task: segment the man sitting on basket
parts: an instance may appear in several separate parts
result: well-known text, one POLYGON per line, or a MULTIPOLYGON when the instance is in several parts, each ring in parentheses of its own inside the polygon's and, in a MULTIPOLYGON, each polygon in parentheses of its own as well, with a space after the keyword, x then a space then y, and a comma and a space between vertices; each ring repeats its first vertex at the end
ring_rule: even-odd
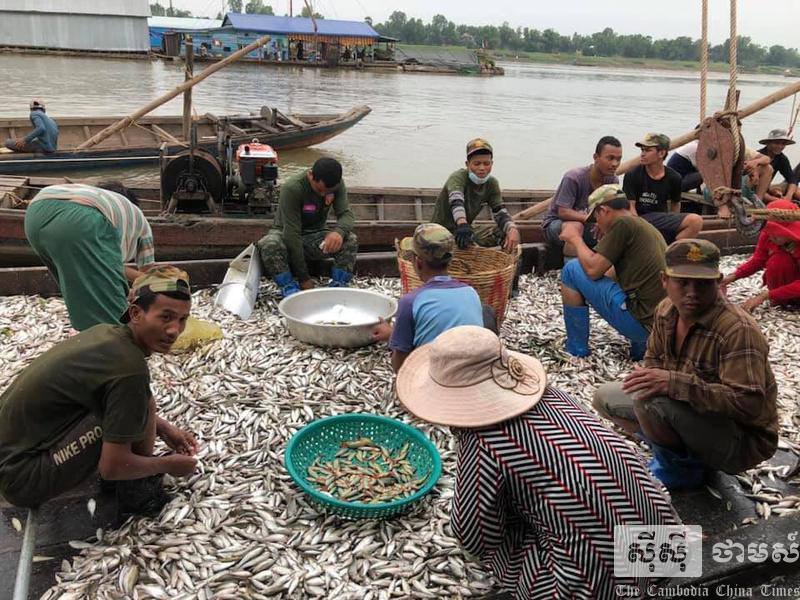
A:
POLYGON ((593 307, 602 317, 631 342, 631 358, 638 361, 643 357, 655 307, 665 294, 658 277, 664 267, 664 253, 666 245, 662 236, 655 227, 631 213, 628 199, 617 184, 609 184, 600 187, 590 195, 588 219, 596 221, 598 231, 602 236, 594 251, 587 246, 579 230, 564 227, 561 234, 562 239, 573 244, 579 256, 565 263, 561 273, 561 289, 567 338, 566 351, 577 358, 589 356, 589 306, 593 307), (614 277, 607 276, 611 270, 614 277))
POLYGON ((614 530, 617 525, 675 525, 681 522, 635 452, 570 395, 547 384, 545 371, 537 359, 505 349, 497 336, 483 327, 463 326, 444 332, 432 343, 419 348, 410 355, 397 375, 397 395, 407 410, 423 420, 451 427, 459 442, 451 526, 466 551, 480 558, 495 576, 500 588, 518 599, 553 598, 608 600, 619 598, 615 588, 624 581, 614 578, 614 530))
POLYGON ((433 341, 443 331, 462 325, 482 325, 497 331, 496 319, 493 309, 487 305, 482 306, 480 298, 474 288, 449 276, 448 267, 452 258, 455 243, 453 234, 441 225, 432 223, 418 225, 412 238, 404 238, 400 250, 412 259, 416 273, 423 285, 406 294, 400 299, 394 327, 383 321, 372 332, 376 341, 389 341, 389 346, 392 351, 392 366, 396 373, 413 349, 433 341))
POLYGON ((778 440, 777 387, 768 359, 768 343, 752 317, 738 307, 729 303, 719 292, 719 249, 711 242, 698 239, 675 241, 666 251, 666 267, 660 278, 668 296, 657 308, 643 368, 637 368, 620 383, 605 384, 595 392, 594 405, 598 412, 631 434, 641 429, 653 452, 650 469, 669 489, 702 486, 707 467, 735 474, 752 467, 774 455, 778 440))
POLYGON ((491 175, 493 164, 493 148, 487 141, 477 137, 469 142, 466 149, 467 158, 466 167, 453 172, 448 178, 439 195, 435 204, 432 222, 443 226, 454 233, 456 242, 460 250, 475 244, 486 247, 501 245, 506 252, 514 252, 520 242, 520 235, 512 218, 503 204, 501 188, 497 179, 491 175), (495 221, 495 226, 482 226, 473 230, 472 223, 478 216, 484 206, 489 206, 495 221))

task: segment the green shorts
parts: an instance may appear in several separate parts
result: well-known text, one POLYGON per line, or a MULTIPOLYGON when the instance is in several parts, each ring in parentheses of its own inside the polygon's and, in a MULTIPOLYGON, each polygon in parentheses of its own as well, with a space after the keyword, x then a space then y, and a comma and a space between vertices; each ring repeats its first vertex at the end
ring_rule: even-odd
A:
MULTIPOLYGON (((641 406, 654 418, 673 429, 681 439, 687 449, 711 468, 729 473, 738 473, 753 466, 747 441, 747 432, 743 427, 731 418, 715 414, 701 414, 691 407, 688 403, 674 400, 664 396, 657 396, 642 402, 641 406)), ((599 387, 595 392, 593 404, 596 410, 606 418, 614 417, 633 421, 637 420, 633 407, 634 399, 623 391, 621 383, 608 383, 599 387)))
POLYGON ((23 507, 36 507, 48 500, 75 487, 96 472, 102 449, 102 429, 99 419, 94 415, 89 413, 75 424, 48 449, 6 459, 11 449, 0 445, 0 493, 9 503, 23 507))

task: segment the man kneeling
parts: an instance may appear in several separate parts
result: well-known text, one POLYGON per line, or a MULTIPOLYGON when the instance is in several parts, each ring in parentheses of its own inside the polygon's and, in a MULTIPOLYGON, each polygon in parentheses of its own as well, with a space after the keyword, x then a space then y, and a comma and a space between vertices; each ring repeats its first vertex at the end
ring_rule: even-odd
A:
POLYGON ((389 346, 392 351, 392 365, 395 372, 400 368, 408 355, 416 348, 433 341, 439 334, 454 327, 465 325, 483 325, 497 334, 496 315, 489 305, 481 305, 481 300, 474 288, 449 276, 448 270, 455 244, 454 235, 441 224, 420 224, 416 229, 413 238, 405 238, 401 251, 413 254, 414 268, 423 285, 403 296, 399 302, 395 328, 383 321, 374 329, 373 336, 376 341, 389 341, 389 346))
POLYGON ((598 412, 632 434, 640 428, 651 447, 654 457, 649 468, 669 489, 702 485, 707 467, 733 474, 752 467, 775 454, 778 439, 777 386, 768 361, 768 344, 754 320, 740 308, 729 303, 719 292, 719 248, 706 240, 681 240, 670 245, 666 254, 666 268, 661 278, 668 297, 657 308, 643 368, 634 370, 622 383, 605 384, 595 392, 594 405, 598 412))
POLYGON ((37 358, 19 374, 0 398, 0 494, 16 506, 34 507, 76 486, 97 471, 104 480, 115 480, 120 514, 156 515, 169 499, 161 487, 162 473, 185 477, 195 470, 197 445, 193 436, 157 416, 155 402, 151 392, 147 357, 155 352, 167 353, 183 329, 190 311, 191 299, 187 274, 177 268, 157 267, 136 279, 131 290, 132 302, 122 319, 128 324, 98 324, 58 344, 37 358), (153 457, 155 435, 162 438, 175 454, 153 457))

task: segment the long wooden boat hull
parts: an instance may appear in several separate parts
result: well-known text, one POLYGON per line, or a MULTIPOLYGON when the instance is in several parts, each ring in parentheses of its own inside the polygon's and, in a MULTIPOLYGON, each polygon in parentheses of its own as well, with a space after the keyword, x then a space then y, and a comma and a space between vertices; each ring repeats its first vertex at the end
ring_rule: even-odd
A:
MULTIPOLYGON (((263 237, 272 225, 271 219, 230 216, 218 217, 182 214, 167 216, 160 216, 159 188, 154 184, 134 189, 153 230, 157 261, 225 259, 230 260, 240 254, 245 247, 263 237)), ((417 223, 430 221, 439 188, 381 188, 352 186, 348 190, 350 204, 356 218, 356 232, 360 248, 366 251, 385 251, 393 249, 395 240, 411 235, 417 223)), ((42 264, 28 244, 24 230, 24 201, 32 197, 43 186, 64 182, 63 178, 15 177, 0 177, 0 267, 31 266, 42 264)), ((702 235, 718 244, 723 250, 730 251, 752 248, 754 240, 743 237, 724 220, 706 216, 702 235)), ((504 201, 512 214, 550 198, 552 190, 529 190, 504 190, 504 201)), ((517 222, 524 243, 542 244, 543 240, 540 220, 517 222)), ((478 216, 479 222, 491 222, 488 210, 478 216)))
MULTIPOLYGON (((76 117, 58 118, 59 130, 59 151, 49 155, 26 153, 0 152, 0 174, 89 169, 156 164, 163 144, 171 155, 186 149, 187 145, 182 139, 182 118, 175 116, 153 116, 143 118, 134 125, 116 133, 93 148, 81 151, 74 150, 83 142, 121 117, 94 118, 76 117)), ((221 117, 206 115, 196 120, 199 147, 216 155, 217 149, 217 133, 221 122, 229 125, 234 144, 249 142, 256 139, 279 150, 307 147, 321 143, 349 129, 371 112, 370 107, 362 106, 338 115, 304 114, 288 116, 271 123, 259 113, 221 117)), ((31 129, 28 119, 0 119, 0 139, 21 137, 31 129)))

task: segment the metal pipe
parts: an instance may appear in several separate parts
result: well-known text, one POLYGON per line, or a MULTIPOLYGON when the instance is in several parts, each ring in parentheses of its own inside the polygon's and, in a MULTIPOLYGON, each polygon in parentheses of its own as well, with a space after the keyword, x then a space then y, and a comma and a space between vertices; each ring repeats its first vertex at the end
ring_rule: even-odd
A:
POLYGON ((27 600, 30 583, 35 542, 36 532, 38 524, 38 509, 29 509, 16 575, 13 600, 27 600))

